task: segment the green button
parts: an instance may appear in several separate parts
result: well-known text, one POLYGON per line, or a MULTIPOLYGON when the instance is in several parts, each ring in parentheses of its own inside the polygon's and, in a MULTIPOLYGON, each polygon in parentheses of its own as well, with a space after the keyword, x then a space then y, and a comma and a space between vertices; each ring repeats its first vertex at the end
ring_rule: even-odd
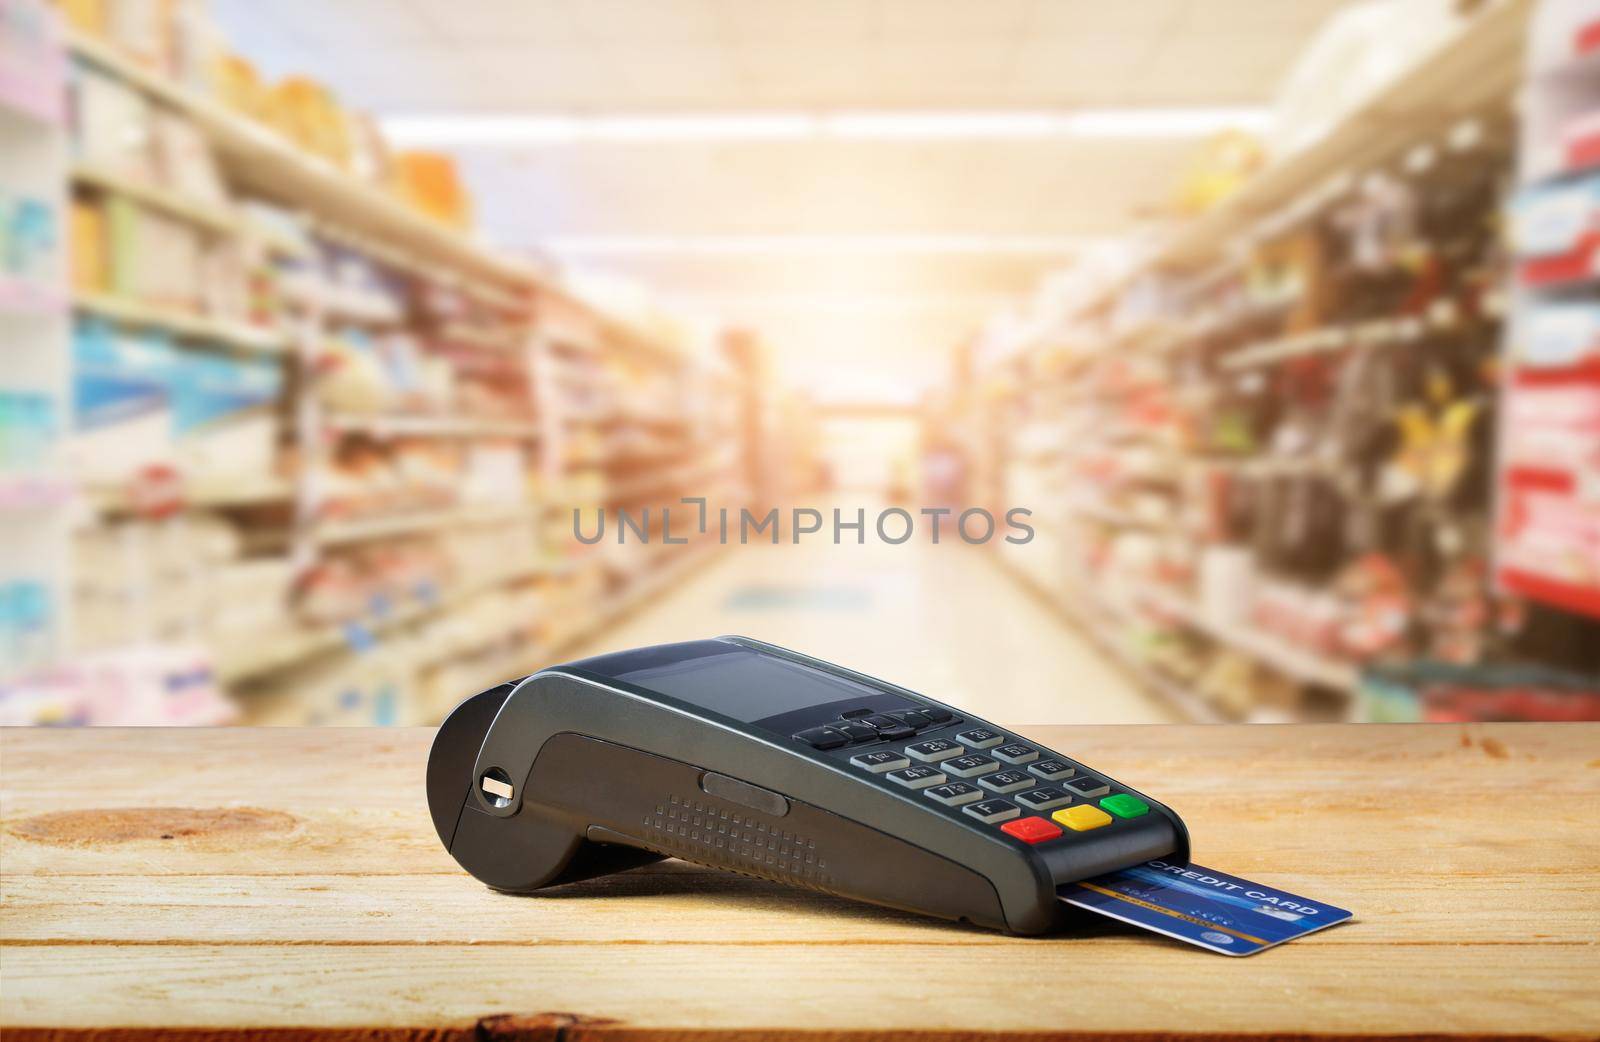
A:
POLYGON ((1121 818, 1132 818, 1144 815, 1149 811, 1149 807, 1145 802, 1134 795, 1124 793, 1105 797, 1098 802, 1101 807, 1121 818))

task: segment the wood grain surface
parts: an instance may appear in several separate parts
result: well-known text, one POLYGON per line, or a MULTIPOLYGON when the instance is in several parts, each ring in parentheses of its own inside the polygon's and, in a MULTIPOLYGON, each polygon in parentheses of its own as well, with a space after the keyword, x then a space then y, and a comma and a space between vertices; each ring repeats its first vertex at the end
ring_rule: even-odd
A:
POLYGON ((1247 959, 1228 959, 1105 921, 1051 939, 1017 939, 671 862, 527 897, 493 894, 455 867, 433 834, 422 788, 431 730, 7 730, 0 734, 0 1021, 6 1040, 177 1037, 372 1039, 923 1038, 1600 1037, 1600 725, 1020 728, 1168 802, 1190 823, 1195 861, 1356 910, 1356 920, 1247 959))

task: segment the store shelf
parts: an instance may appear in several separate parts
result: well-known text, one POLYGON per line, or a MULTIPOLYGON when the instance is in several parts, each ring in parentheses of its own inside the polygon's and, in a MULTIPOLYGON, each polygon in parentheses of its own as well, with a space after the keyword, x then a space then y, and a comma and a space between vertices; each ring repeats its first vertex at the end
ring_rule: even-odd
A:
POLYGON ((201 130, 226 164, 230 180, 271 197, 294 199, 302 207, 357 234, 377 236, 460 271, 516 286, 539 282, 536 269, 494 253, 465 234, 406 206, 401 200, 317 157, 302 151, 271 130, 123 57, 108 45, 80 32, 69 33, 69 51, 74 57, 111 74, 150 97, 190 118, 201 130))
POLYGON ((471 583, 437 597, 405 605, 381 615, 334 623, 290 629, 241 645, 217 662, 216 671, 219 681, 226 685, 234 685, 285 669, 340 650, 354 651, 364 644, 437 616, 473 598, 511 584, 538 577, 545 570, 539 566, 512 570, 492 578, 471 583))
POLYGON ((537 512, 532 505, 483 505, 432 511, 420 511, 363 519, 319 523, 311 531, 311 541, 322 548, 454 528, 511 523, 536 518, 537 512))
POLYGON ((231 236, 241 234, 246 226, 243 217, 225 204, 201 202, 179 193, 143 182, 106 169, 80 163, 73 166, 71 177, 75 185, 123 197, 176 219, 216 234, 231 236))
POLYGON ((388 327, 402 324, 406 317, 401 307, 389 297, 378 291, 336 286, 307 278, 292 278, 284 281, 282 294, 289 306, 302 312, 317 312, 323 318, 336 323, 388 327))
POLYGON ((1525 28, 1533 6, 1532 0, 1495 0, 1361 103, 1310 144, 1277 159, 1245 183, 1234 196, 1179 231, 1156 251, 1155 261, 1186 266, 1218 255, 1244 228, 1336 178, 1339 172, 1355 175, 1433 128, 1442 133, 1455 121, 1501 98, 1509 99, 1520 81, 1524 58, 1525 28))
MULTIPOLYGON (((1503 99, 1509 105, 1522 76, 1527 25, 1535 0, 1492 0, 1485 9, 1465 19, 1461 25, 1311 142, 1270 162, 1221 203, 1167 235, 1155 237, 1146 251, 1109 275, 1080 301, 1077 310, 1085 313, 1108 304, 1148 271, 1165 268, 1193 269, 1225 255, 1229 247, 1247 239, 1258 223, 1276 214, 1292 202, 1310 200, 1345 176, 1354 177, 1430 131, 1441 134, 1457 121, 1503 99)), ((1001 366, 1016 359, 1009 357, 996 360, 1001 366)))
POLYGON ((329 429, 341 432, 357 432, 379 437, 500 438, 526 440, 537 440, 541 434, 539 426, 531 421, 480 419, 462 416, 332 414, 324 420, 329 429))
POLYGON ((1069 505, 1072 515, 1108 525, 1127 528, 1138 528, 1159 531, 1172 530, 1176 525, 1176 521, 1170 518, 1157 518, 1145 517, 1129 511, 1116 509, 1102 504, 1080 502, 1069 505))
POLYGON ((1114 626, 1122 614, 1116 607, 1105 603, 1098 594, 1085 588, 1080 589, 1079 596, 1094 604, 1092 611, 1040 582, 1037 575, 1021 567, 1002 550, 995 550, 989 554, 1006 574, 1064 618, 1144 690, 1174 710, 1186 721, 1201 723, 1228 722, 1228 718, 1185 686, 1164 675, 1133 649, 1114 626))
POLYGON ((1355 666, 1330 659, 1309 650, 1296 647, 1269 632, 1248 625, 1226 623, 1210 618, 1196 605, 1182 596, 1152 587, 1139 590, 1138 599, 1201 631, 1220 643, 1244 652, 1293 679, 1349 694, 1354 692, 1360 673, 1355 666))
POLYGON ((79 313, 100 318, 123 325, 161 330, 179 339, 198 341, 244 351, 281 355, 289 350, 289 341, 284 333, 231 321, 211 319, 102 294, 74 293, 71 306, 79 313))
MULTIPOLYGON (((176 503, 184 509, 215 509, 240 508, 290 502, 295 496, 294 486, 288 479, 267 475, 255 477, 211 478, 184 481, 174 495, 176 503)), ((107 514, 139 513, 141 509, 135 493, 124 487, 99 486, 85 489, 85 497, 95 510, 107 514)))

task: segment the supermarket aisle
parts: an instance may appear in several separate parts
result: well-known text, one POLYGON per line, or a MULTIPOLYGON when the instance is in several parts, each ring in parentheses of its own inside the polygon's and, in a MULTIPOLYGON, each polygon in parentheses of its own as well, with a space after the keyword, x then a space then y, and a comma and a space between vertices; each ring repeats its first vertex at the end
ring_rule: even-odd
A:
POLYGON ((948 544, 863 545, 731 546, 684 583, 573 651, 572 658, 630 646, 737 633, 795 648, 976 709, 1000 723, 1162 723, 1177 719, 1163 706, 1150 699, 1073 630, 1029 596, 977 548, 948 544))

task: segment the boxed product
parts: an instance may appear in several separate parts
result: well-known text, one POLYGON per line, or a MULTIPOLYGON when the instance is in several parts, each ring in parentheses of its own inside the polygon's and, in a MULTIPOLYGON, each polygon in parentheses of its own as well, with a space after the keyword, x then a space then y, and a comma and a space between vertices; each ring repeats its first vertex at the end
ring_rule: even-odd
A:
POLYGON ((115 294, 159 307, 188 312, 201 312, 205 292, 204 245, 200 232, 192 225, 154 212, 118 196, 106 202, 110 247, 110 287, 115 294))
POLYGON ((72 361, 74 421, 68 448, 74 474, 91 484, 120 481, 144 467, 173 462, 173 427, 172 374, 174 351, 171 343, 159 334, 129 331, 98 320, 82 320, 75 326, 72 361))
POLYGON ((152 109, 146 97, 119 80, 88 67, 80 67, 75 76, 73 94, 73 142, 78 160, 98 170, 143 183, 156 183, 151 146, 152 109))
POLYGON ((1511 334, 1511 352, 1517 362, 1525 366, 1539 368, 1556 368, 1576 366, 1600 358, 1600 302, 1588 301, 1530 300, 1518 306, 1511 334))
POLYGON ((70 215, 70 233, 71 283, 74 290, 91 294, 105 293, 110 287, 110 260, 108 250, 109 239, 105 211, 98 203, 79 198, 72 201, 70 215))
POLYGON ((172 371, 175 460, 182 473, 193 479, 259 475, 273 470, 278 430, 277 405, 283 382, 283 368, 274 359, 246 358, 200 352, 178 352, 172 371))

